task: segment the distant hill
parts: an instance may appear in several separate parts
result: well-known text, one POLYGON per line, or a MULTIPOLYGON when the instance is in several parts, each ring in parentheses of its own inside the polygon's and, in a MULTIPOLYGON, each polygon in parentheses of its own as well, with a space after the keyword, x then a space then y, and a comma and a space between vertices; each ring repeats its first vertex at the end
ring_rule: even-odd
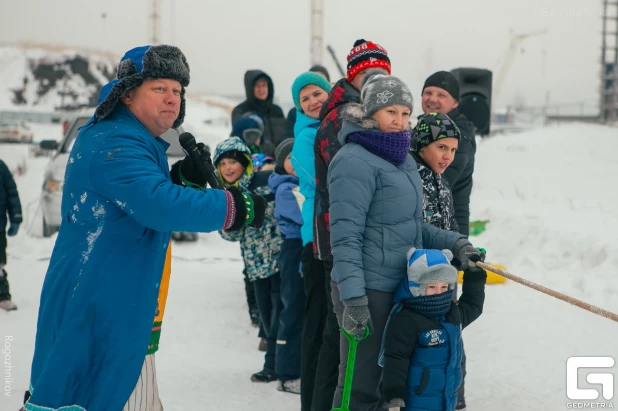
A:
POLYGON ((115 68, 120 57, 104 52, 80 49, 26 44, 22 45, 0 45, 0 77, 3 81, 0 87, 0 109, 11 109, 24 110, 31 109, 51 111, 70 111, 95 106, 102 86, 115 77, 115 68))

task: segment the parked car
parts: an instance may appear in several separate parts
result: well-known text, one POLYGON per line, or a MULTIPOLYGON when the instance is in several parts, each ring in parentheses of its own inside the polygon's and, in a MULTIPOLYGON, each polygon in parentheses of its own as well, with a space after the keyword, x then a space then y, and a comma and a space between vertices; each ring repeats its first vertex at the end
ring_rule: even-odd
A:
MULTIPOLYGON (((71 150, 81 127, 86 124, 94 113, 92 110, 79 114, 71 120, 66 128, 64 136, 60 143, 54 140, 45 140, 40 143, 41 150, 55 150, 55 153, 46 167, 44 175, 44 179, 40 201, 43 217, 43 237, 49 237, 59 230, 61 219, 61 213, 62 195, 65 171, 71 150)), ((170 165, 186 156, 178 140, 179 134, 183 132, 182 128, 178 129, 170 129, 160 137, 171 144, 166 153, 170 165)), ((197 241, 197 233, 173 233, 173 239, 181 241, 197 241)))
POLYGON ((33 139, 33 132, 25 122, 2 122, 0 125, 0 142, 25 143, 32 143, 33 139))

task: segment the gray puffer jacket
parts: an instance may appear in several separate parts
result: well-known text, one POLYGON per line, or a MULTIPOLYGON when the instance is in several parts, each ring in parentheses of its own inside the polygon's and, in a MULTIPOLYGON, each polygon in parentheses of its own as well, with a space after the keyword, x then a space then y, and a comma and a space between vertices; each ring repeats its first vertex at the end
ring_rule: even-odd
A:
POLYGON ((328 170, 331 240, 334 262, 331 278, 337 283, 342 300, 364 296, 365 289, 392 292, 406 275, 406 253, 411 247, 453 250, 456 241, 464 236, 457 233, 441 230, 423 222, 423 186, 414 159, 409 155, 404 163, 397 166, 371 153, 359 144, 347 142, 348 134, 365 131, 377 131, 378 125, 373 119, 363 118, 363 108, 358 104, 348 104, 341 113, 345 121, 339 135, 339 140, 343 147, 332 160, 328 170))

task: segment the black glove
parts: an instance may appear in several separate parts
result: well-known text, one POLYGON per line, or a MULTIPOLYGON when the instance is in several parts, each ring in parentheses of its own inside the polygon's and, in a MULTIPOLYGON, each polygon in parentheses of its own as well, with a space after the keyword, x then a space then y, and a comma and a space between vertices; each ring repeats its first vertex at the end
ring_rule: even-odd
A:
MULTIPOLYGON (((180 160, 173 165, 171 171, 171 177, 174 184, 192 188, 201 189, 205 188, 208 180, 208 176, 204 174, 200 168, 196 165, 191 156, 187 156, 182 160, 180 160)), ((200 154, 201 162, 208 163, 214 168, 209 152, 204 144, 205 143, 197 143, 198 150, 200 154)))
POLYGON ((247 193, 243 193, 236 187, 233 186, 225 189, 232 194, 235 203, 236 215, 234 222, 230 228, 226 231, 237 231, 246 225, 256 228, 261 228, 264 222, 267 203, 266 199, 261 196, 247 193))
POLYGON ((475 268, 475 266, 469 264, 470 261, 475 262, 482 261, 482 257, 481 252, 474 247, 466 238, 462 238, 456 241, 455 246, 453 250, 454 257, 458 260, 453 263, 462 271, 464 271, 470 267, 475 268))

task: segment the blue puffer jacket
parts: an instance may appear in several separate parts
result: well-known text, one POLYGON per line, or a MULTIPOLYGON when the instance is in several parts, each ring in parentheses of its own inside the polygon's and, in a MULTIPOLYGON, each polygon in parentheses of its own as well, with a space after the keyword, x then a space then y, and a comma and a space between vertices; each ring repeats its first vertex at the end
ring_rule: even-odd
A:
MULTIPOLYGON (((266 278, 279 273, 279 257, 282 239, 274 213, 274 196, 268 185, 268 180, 273 170, 254 172, 252 163, 249 159, 249 164, 243 175, 235 184, 240 190, 264 196, 268 202, 263 226, 259 229, 247 226, 236 232, 228 232, 220 231, 222 238, 228 241, 240 241, 241 253, 243 257, 248 276, 251 281, 266 278)), ((231 137, 218 144, 213 159, 214 163, 224 152, 235 150, 242 152, 250 158, 250 152, 246 145, 238 137, 231 137)), ((224 184, 228 185, 219 175, 224 184)))
POLYGON ((319 119, 314 119, 302 113, 297 112, 297 118, 294 127, 294 131, 295 139, 291 157, 291 161, 299 178, 300 193, 304 196, 305 200, 302 204, 302 216, 304 223, 301 230, 303 245, 313 242, 313 230, 314 212, 315 192, 316 188, 315 177, 315 153, 314 146, 317 130, 320 124, 319 119))
POLYGON ((416 163, 409 154, 403 164, 396 166, 373 154, 359 144, 347 142, 347 136, 352 133, 367 131, 369 124, 377 128, 377 122, 357 117, 354 104, 350 103, 342 109, 341 114, 345 120, 339 138, 342 147, 329 165, 328 176, 330 205, 331 242, 334 260, 334 265, 331 276, 338 286, 342 300, 364 296, 366 288, 380 291, 393 292, 401 280, 406 277, 407 252, 411 247, 453 250, 455 243, 462 235, 437 229, 423 221, 423 188, 416 163))
POLYGON ((10 171, 4 162, 0 160, 0 232, 5 231, 8 221, 12 224, 20 224, 22 221, 22 212, 17 187, 10 171))
POLYGON ((96 411, 121 410, 137 382, 148 347, 167 248, 172 231, 203 232, 217 231, 223 227, 227 213, 227 198, 223 191, 209 189, 203 192, 175 185, 171 182, 165 150, 169 144, 153 136, 120 102, 109 116, 96 122, 92 119, 79 133, 67 164, 61 211, 63 219, 42 288, 31 377, 32 396, 25 408, 29 411, 47 410, 96 411))
POLYGON ((275 171, 269 178, 268 184, 272 192, 275 192, 275 215, 281 234, 287 239, 297 239, 301 238, 301 228, 303 221, 299 205, 298 196, 298 188, 299 178, 286 174, 279 174, 275 171))

